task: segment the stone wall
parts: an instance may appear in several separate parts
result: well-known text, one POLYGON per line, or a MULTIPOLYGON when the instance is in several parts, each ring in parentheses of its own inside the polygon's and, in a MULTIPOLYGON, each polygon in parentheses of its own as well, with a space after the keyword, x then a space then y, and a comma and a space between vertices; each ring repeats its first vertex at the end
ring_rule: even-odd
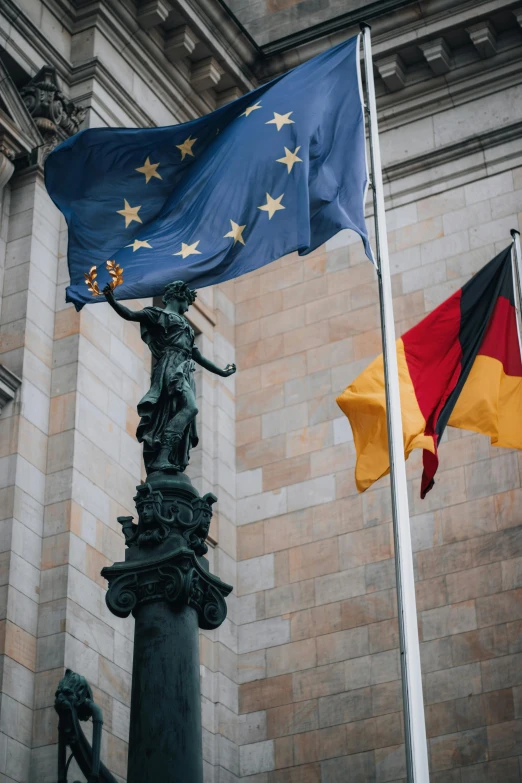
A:
MULTIPOLYGON (((86 307, 79 313, 65 301, 67 233, 65 223, 45 191, 41 166, 15 173, 1 195, 0 272, 4 267, 0 323, 0 362, 23 379, 16 401, 6 406, 0 419, 0 533, 0 781, 8 783, 55 783, 57 766, 57 716, 54 710, 54 693, 66 666, 86 676, 104 713, 102 759, 119 781, 125 781, 126 771, 134 620, 114 618, 105 605, 106 582, 99 576, 102 567, 124 557, 124 540, 116 516, 134 514, 133 495, 143 476, 141 449, 135 439, 137 402, 149 387, 150 355, 140 338, 139 325, 122 321, 105 302, 86 307)), ((45 4, 21 3, 0 8, 0 44, 30 77, 46 62, 58 63, 63 89, 89 110, 85 126, 175 124, 215 106, 215 96, 191 91, 185 63, 182 77, 168 60, 158 64, 147 50, 149 35, 134 30, 124 46, 126 14, 116 20, 121 38, 108 36, 104 22, 112 13, 106 4, 72 28, 72 13, 61 22, 45 4), (167 95, 159 81, 170 83, 171 93, 167 95)), ((197 376, 200 444, 189 471, 199 489, 219 496, 212 526, 211 570, 235 586, 235 378, 221 379, 202 371, 197 376)), ((233 594, 229 600, 229 617, 219 631, 201 633, 201 671, 206 781, 218 781, 220 766, 237 768, 236 610, 233 594)), ((231 285, 202 291, 190 316, 203 354, 221 365, 234 361, 234 309, 231 285)), ((85 780, 73 763, 69 779, 85 780)), ((135 309, 149 301, 127 303, 135 309)))
MULTIPOLYGON (((333 400, 380 351, 378 292, 374 272, 356 236, 343 231, 314 253, 302 258, 290 256, 236 282, 237 409, 239 654, 240 778, 257 783, 405 780, 405 774, 393 546, 388 478, 359 496, 354 485, 354 449, 350 427, 333 400)), ((440 467, 435 487, 423 502, 420 497, 421 452, 414 452, 408 463, 408 483, 415 562, 425 704, 433 782, 519 781, 522 728, 522 579, 522 461, 518 453, 492 447, 486 437, 449 428, 440 449, 440 467)), ((510 242, 509 229, 522 223, 522 172, 519 167, 387 211, 397 334, 415 324, 510 242)))

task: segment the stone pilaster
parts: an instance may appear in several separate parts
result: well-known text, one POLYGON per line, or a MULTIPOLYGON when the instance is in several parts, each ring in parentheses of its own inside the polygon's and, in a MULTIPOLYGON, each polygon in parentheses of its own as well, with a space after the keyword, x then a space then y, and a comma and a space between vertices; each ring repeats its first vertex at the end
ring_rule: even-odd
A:
POLYGON ((3 664, 0 716, 1 734, 0 773, 7 781, 28 781, 33 733, 35 675, 38 667, 37 656, 38 607, 40 598, 40 573, 45 497, 55 300, 60 216, 46 195, 40 170, 34 167, 12 181, 5 255, 5 269, 0 326, 0 362, 23 381, 15 401, 6 407, 0 420, 0 482, 2 586, 0 590, 3 664))

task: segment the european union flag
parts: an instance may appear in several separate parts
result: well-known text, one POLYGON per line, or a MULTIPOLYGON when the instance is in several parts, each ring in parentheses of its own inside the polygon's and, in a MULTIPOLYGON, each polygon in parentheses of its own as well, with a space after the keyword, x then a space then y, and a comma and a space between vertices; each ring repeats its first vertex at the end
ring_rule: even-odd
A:
POLYGON ((64 142, 51 153, 46 162, 46 184, 48 192, 67 220, 69 235, 68 258, 71 283, 66 297, 79 309, 86 303, 101 300, 91 295, 112 279, 121 283, 115 291, 117 299, 159 296, 166 284, 179 278, 196 288, 218 283, 256 269, 296 249, 302 255, 314 250, 341 229, 351 228, 361 236, 368 256, 372 258, 364 217, 367 176, 364 123, 359 67, 358 36, 343 43, 206 116, 178 126, 146 129, 87 129, 64 142))

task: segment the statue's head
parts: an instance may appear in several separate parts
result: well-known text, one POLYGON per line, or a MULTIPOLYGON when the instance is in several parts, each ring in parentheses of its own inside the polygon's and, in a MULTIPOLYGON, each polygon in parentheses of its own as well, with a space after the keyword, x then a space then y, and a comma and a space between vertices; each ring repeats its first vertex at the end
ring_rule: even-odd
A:
POLYGON ((82 676, 66 668, 66 672, 59 684, 55 696, 55 709, 59 713, 65 709, 76 709, 80 720, 87 720, 90 715, 89 703, 93 701, 93 696, 92 691, 86 679, 82 676))
POLYGON ((181 312, 186 312, 191 304, 195 301, 197 295, 196 291, 192 289, 185 283, 181 281, 176 281, 165 286, 162 302, 166 305, 173 300, 177 300, 181 306, 181 312))
POLYGON ((146 526, 152 525, 157 521, 156 517, 161 514, 162 496, 161 492, 152 490, 151 485, 147 483, 137 487, 137 494, 134 499, 141 522, 146 526))

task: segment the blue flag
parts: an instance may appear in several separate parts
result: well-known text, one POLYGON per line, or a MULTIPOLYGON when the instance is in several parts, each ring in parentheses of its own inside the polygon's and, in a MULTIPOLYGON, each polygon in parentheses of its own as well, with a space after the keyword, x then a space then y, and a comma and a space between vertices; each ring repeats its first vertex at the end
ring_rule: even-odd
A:
POLYGON ((104 299, 96 295, 110 280, 119 284, 114 293, 119 300, 160 295, 166 284, 179 278, 195 288, 214 284, 245 274, 297 249, 302 256, 314 250, 341 229, 351 228, 361 236, 369 259, 373 259, 363 213, 367 179, 364 121, 360 81, 358 36, 347 41, 202 118, 176 126, 142 129, 95 128, 80 132, 57 147, 47 158, 45 176, 48 193, 65 216, 68 226, 68 257, 70 280, 66 298, 78 307, 104 299))

